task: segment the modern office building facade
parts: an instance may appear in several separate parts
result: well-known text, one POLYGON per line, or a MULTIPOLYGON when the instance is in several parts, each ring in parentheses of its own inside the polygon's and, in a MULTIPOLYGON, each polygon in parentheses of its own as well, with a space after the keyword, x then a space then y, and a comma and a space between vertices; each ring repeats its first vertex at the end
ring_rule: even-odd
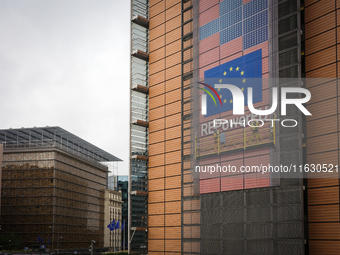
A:
POLYGON ((122 203, 123 201, 122 208, 122 223, 124 223, 124 227, 122 230, 122 236, 121 238, 122 242, 123 250, 127 250, 128 248, 128 230, 127 232, 128 226, 128 186, 129 188, 128 179, 129 179, 128 175, 124 176, 119 176, 121 175, 117 176, 117 190, 121 192, 122 196, 122 203))
POLYGON ((140 240, 132 248, 146 247, 148 254, 336 254, 340 252, 339 227, 339 190, 338 173, 311 178, 305 173, 250 173, 196 172, 196 166, 207 167, 213 165, 242 167, 240 166, 330 164, 337 165, 339 160, 338 91, 337 27, 338 1, 223 0, 179 1, 162 0, 146 1, 132 0, 131 51, 131 164, 130 173, 138 175, 146 184, 141 191, 147 191, 145 198, 144 225, 140 225, 140 240), (246 102, 244 106, 244 117, 234 116, 232 111, 233 101, 231 95, 219 89, 209 89, 216 84, 224 84, 231 80, 236 82, 239 89, 246 93, 248 86, 254 86, 253 102, 256 109, 271 109, 273 88, 300 87, 309 89, 313 97, 306 106, 313 115, 305 117, 297 108, 288 107, 286 117, 297 122, 297 127, 288 129, 279 124, 256 126, 259 122, 282 117, 278 111, 267 116, 259 116, 250 112, 246 102), (255 119, 255 127, 244 127, 237 123, 255 119), (227 119, 229 124, 214 126, 214 119, 227 119), (329 78, 318 82, 310 82, 301 78, 329 78), (207 108, 204 113, 203 97, 207 108))
POLYGON ((104 191, 107 187, 107 180, 108 168, 99 162, 120 161, 118 158, 104 151, 59 127, 47 127, 45 128, 28 128, 0 130, 0 141, 4 147, 4 152, 2 166, 3 175, 2 184, 2 206, 1 219, 2 233, 14 233, 20 236, 24 245, 29 247, 40 244, 37 240, 37 236, 41 237, 47 248, 54 250, 60 249, 89 248, 92 239, 96 241, 95 247, 104 247, 104 206, 104 191))

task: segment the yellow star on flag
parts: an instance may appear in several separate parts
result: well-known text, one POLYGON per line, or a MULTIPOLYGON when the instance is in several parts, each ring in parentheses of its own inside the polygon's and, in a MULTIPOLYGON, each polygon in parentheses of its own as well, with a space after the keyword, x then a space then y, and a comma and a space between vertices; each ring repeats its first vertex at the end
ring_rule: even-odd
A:
POLYGON ((227 73, 225 70, 223 74, 225 76, 227 73))
POLYGON ((241 90, 244 91, 244 88, 242 86, 241 90))
POLYGON ((241 76, 244 75, 244 71, 241 71, 241 76))
POLYGON ((222 98, 222 95, 220 95, 220 98, 222 98))
POLYGON ((222 81, 222 79, 220 79, 219 82, 220 84, 222 81))
POLYGON ((234 100, 230 100, 230 103, 234 102, 232 101, 234 100))
POLYGON ((219 91, 220 91, 220 88, 216 89, 219 91))
POLYGON ((233 69, 231 66, 229 70, 232 71, 233 69))
POLYGON ((238 68, 237 66, 236 71, 239 71, 239 67, 238 68))
POLYGON ((242 81, 243 81, 244 84, 246 81, 245 77, 242 81))
POLYGON ((226 103, 227 101, 225 98, 223 102, 226 103))

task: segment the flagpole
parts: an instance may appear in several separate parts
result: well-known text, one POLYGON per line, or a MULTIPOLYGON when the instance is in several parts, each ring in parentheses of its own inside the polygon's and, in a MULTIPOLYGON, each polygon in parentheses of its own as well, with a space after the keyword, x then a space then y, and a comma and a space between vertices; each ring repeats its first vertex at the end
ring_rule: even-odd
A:
POLYGON ((123 251, 125 251, 125 221, 124 219, 124 223, 123 236, 123 251))

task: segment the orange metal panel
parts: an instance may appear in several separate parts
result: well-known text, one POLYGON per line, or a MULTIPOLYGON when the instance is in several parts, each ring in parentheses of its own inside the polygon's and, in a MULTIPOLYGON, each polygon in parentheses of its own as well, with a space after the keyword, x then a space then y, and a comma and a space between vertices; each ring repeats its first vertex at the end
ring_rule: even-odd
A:
POLYGON ((165 101, 165 94, 161 94, 161 95, 149 99, 149 108, 150 110, 156 108, 160 107, 160 106, 164 105, 165 101))
POLYGON ((149 40, 150 42, 155 39, 163 35, 164 35, 165 31, 165 23, 162 24, 149 31, 149 40))
MULTIPOLYGON (((165 178, 165 189, 169 189, 180 188, 181 186, 181 176, 175 176, 173 177, 169 177, 165 178)), ((170 154, 172 153, 167 153, 170 154)))
POLYGON ((180 175, 181 173, 181 164, 179 163, 175 164, 167 165, 165 167, 166 171, 165 169, 165 175, 166 177, 171 176, 180 175))
POLYGON ((334 62, 336 62, 336 46, 329 48, 313 54, 311 55, 306 56, 306 70, 307 72, 330 64, 334 62))
POLYGON ((181 227, 166 227, 165 230, 165 239, 181 239, 181 227))
MULTIPOLYGON (((148 216, 148 223, 149 227, 160 226, 164 226, 164 215, 155 215, 153 216, 148 216)), ((163 205, 164 207, 164 204, 163 205)))
MULTIPOLYGON (((164 240, 150 240, 148 243, 148 251, 164 251, 164 240)), ((162 252, 161 254, 163 254, 162 252)))
POLYGON ((150 121, 149 126, 149 133, 150 133, 164 129, 165 125, 165 119, 163 118, 159 119, 158 119, 154 121, 150 121))
POLYGON ((310 22, 306 24, 305 25, 305 33, 306 39, 331 29, 335 27, 335 12, 333 12, 331 13, 326 15, 310 22))
POLYGON ((149 159, 149 167, 153 167, 160 166, 164 165, 164 154, 159 154, 161 155, 150 156, 149 159))
POLYGON ((179 3, 170 8, 166 10, 166 19, 167 21, 181 14, 181 4, 179 1, 179 3))
POLYGON ((164 239, 164 227, 151 227, 149 228, 148 229, 148 237, 149 241, 152 239, 164 239))
POLYGON ((307 103, 307 107, 310 104, 325 100, 336 96, 337 92, 337 83, 335 79, 334 81, 330 82, 310 88, 309 89, 312 95, 318 95, 313 97, 312 97, 310 101, 307 103))
POLYGON ((149 52, 151 52, 160 48, 164 46, 165 46, 165 35, 161 36, 155 39, 149 43, 149 52))
POLYGON ((165 159, 165 163, 168 164, 172 164, 181 162, 181 151, 174 151, 176 152, 171 152, 164 154, 166 155, 165 159))
POLYGON ((332 223, 310 223, 309 226, 309 239, 320 239, 318 240, 325 239, 340 239, 340 224, 339 222, 336 222, 332 223))
POLYGON ((166 94, 166 99, 165 97, 166 102, 164 103, 168 104, 173 103, 173 102, 181 100, 181 89, 177 89, 172 91, 171 91, 167 93, 166 94))
POLYGON ((165 84, 166 84, 165 87, 166 92, 172 91, 172 90, 181 88, 181 77, 179 76, 172 79, 168 80, 167 80, 165 84))
POLYGON ((165 126, 167 128, 179 125, 181 124, 181 114, 179 113, 177 114, 176 114, 166 117, 165 126))
POLYGON ((324 254, 331 255, 336 255, 340 254, 340 241, 326 241, 314 240, 310 240, 309 243, 309 254, 312 255, 326 255, 324 254))
POLYGON ((337 177, 337 172, 336 175, 334 174, 336 176, 332 176, 335 178, 319 178, 317 179, 311 178, 307 180, 308 182, 308 186, 309 188, 316 187, 321 187, 328 186, 339 185, 339 180, 335 177, 337 177))
POLYGON ((179 64, 177 65, 176 65, 167 69, 166 70, 166 80, 168 80, 177 77, 175 76, 180 76, 181 74, 181 65, 179 64))
POLYGON ((166 0, 166 9, 167 9, 173 6, 178 3, 181 3, 181 0, 166 0))
POLYGON ((308 110, 312 113, 312 116, 308 116, 306 117, 307 121, 316 120, 316 119, 325 117, 337 114, 337 100, 335 99, 331 99, 318 103, 313 104, 308 106, 308 110))
POLYGON ((337 134, 327 134, 329 135, 325 135, 308 139, 307 152, 307 154, 318 153, 326 151, 334 150, 338 149, 338 143, 337 134))
POLYGON ((163 48, 160 48, 152 52, 150 52, 149 57, 149 63, 152 64, 152 63, 157 61, 165 57, 165 47, 161 47, 163 48))
MULTIPOLYGON (((328 133, 337 132, 337 126, 333 124, 337 122, 337 116, 333 116, 331 117, 325 118, 317 120, 310 122, 308 122, 307 129, 307 138, 314 136, 316 136, 323 135, 328 133)), ((308 145, 308 141, 307 139, 307 143, 308 145)))
POLYGON ((149 24, 149 28, 150 30, 160 25, 165 22, 165 12, 163 12, 159 14, 153 18, 150 19, 149 24))
MULTIPOLYGON (((310 72, 307 72, 306 74, 306 78, 334 78, 336 77, 336 73, 337 69, 336 68, 336 64, 332 64, 315 70, 310 72)), ((312 85, 314 84, 312 83, 311 83, 312 85)))
POLYGON ((170 215, 165 215, 165 226, 181 226, 181 214, 168 214, 170 215))
POLYGON ((181 202, 179 201, 175 202, 166 202, 165 205, 165 214, 180 213, 181 213, 181 202))
POLYGON ((164 177, 165 173, 164 166, 162 166, 158 167, 148 168, 148 178, 149 180, 152 179, 164 177))
POLYGON ((161 143, 157 143, 151 144, 149 146, 149 156, 157 155, 159 154, 163 154, 165 149, 164 150, 165 145, 164 147, 164 142, 159 142, 161 143))
POLYGON ((181 190, 180 188, 178 189, 165 190, 165 201, 167 202, 172 201, 181 200, 181 190))
POLYGON ((170 20, 165 23, 166 25, 166 33, 167 33, 181 26, 181 17, 180 15, 170 20))
POLYGON ((149 120, 152 121, 157 119, 162 118, 165 116, 165 107, 163 106, 161 107, 160 107, 153 109, 149 111, 149 120))
POLYGON ((149 180, 148 186, 149 190, 150 191, 163 190, 164 188, 164 184, 165 178, 161 178, 159 179, 155 179, 149 180))
POLYGON ((165 240, 165 249, 166 251, 181 252, 181 240, 165 240))
POLYGON ((165 68, 169 68, 170 67, 181 63, 181 53, 179 52, 176 53, 167 57, 166 60, 165 65, 166 63, 165 68))
POLYGON ((176 101, 178 102, 175 102, 171 104, 166 105, 166 116, 172 115, 173 114, 180 113, 181 111, 181 101, 176 101))
POLYGON ((339 204, 335 204, 337 205, 325 205, 309 206, 308 209, 308 216, 309 222, 322 222, 339 221, 339 204))
POLYGON ((153 203, 164 202, 164 192, 163 190, 161 191, 149 191, 148 194, 148 202, 149 204, 153 203))
POLYGON ((320 0, 305 0, 305 6, 308 6, 320 0))
POLYGON ((165 71, 162 71, 157 73, 153 75, 150 75, 149 77, 149 87, 153 86, 165 81, 165 71))
POLYGON ((324 33, 311 38, 305 41, 305 54, 308 55, 321 50, 329 47, 336 44, 336 30, 334 29, 331 30, 324 33))
POLYGON ((165 131, 165 139, 168 140, 176 138, 181 137, 181 127, 180 125, 172 128, 167 128, 165 131))
POLYGON ((334 1, 326 0, 322 0, 305 8, 305 22, 307 23, 324 15, 330 12, 335 10, 335 3, 334 1))
POLYGON ((149 5, 150 7, 162 1, 165 1, 163 0, 149 0, 149 5))
POLYGON ((179 138, 177 139, 170 140, 165 142, 166 148, 166 152, 174 151, 182 149, 181 148, 181 139, 179 138))
POLYGON ((180 27, 178 28, 173 30, 169 32, 165 35, 166 39, 166 45, 167 45, 181 38, 181 29, 180 27))
POLYGON ((165 0, 163 0, 156 4, 151 6, 150 8, 149 6, 149 17, 150 19, 155 17, 156 16, 160 13, 164 11, 165 11, 165 0))
MULTIPOLYGON (((330 151, 332 152, 327 152, 315 154, 309 155, 307 157, 307 163, 310 164, 330 164, 337 165, 338 163, 338 152, 336 151, 330 151)), ((327 185, 320 185, 323 186, 329 186, 327 185)), ((309 186, 311 185, 310 183, 309 186)), ((307 142, 308 144, 308 141, 307 142)))
POLYGON ((308 205, 332 204, 339 203, 339 187, 328 187, 324 188, 319 188, 309 189, 308 192, 308 205))
POLYGON ((161 94, 165 93, 165 83, 160 83, 162 84, 158 84, 153 86, 149 88, 149 98, 152 98, 161 94))
POLYGON ((181 40, 177 40, 177 41, 171 43, 167 45, 166 46, 166 56, 172 55, 172 54, 176 52, 181 51, 181 40))

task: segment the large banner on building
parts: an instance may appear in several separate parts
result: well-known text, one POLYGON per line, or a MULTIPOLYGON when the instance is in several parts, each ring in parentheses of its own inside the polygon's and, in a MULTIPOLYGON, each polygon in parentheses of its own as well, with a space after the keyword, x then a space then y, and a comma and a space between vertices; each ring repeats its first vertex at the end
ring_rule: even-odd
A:
POLYGON ((271 177, 269 173, 246 171, 246 166, 251 167, 270 164, 271 158, 270 150, 275 142, 275 128, 269 123, 263 124, 259 121, 275 116, 259 116, 249 112, 248 101, 248 88, 252 87, 252 104, 257 109, 269 109, 269 95, 268 80, 264 79, 269 77, 269 27, 268 0, 235 0, 225 1, 200 1, 199 8, 198 50, 199 102, 200 112, 198 117, 199 127, 194 137, 195 171, 199 177, 199 186, 200 194, 205 193, 271 186, 271 177), (235 90, 241 91, 245 99, 243 105, 244 115, 233 115, 234 98, 231 89, 226 89, 229 85, 235 86, 235 90))

